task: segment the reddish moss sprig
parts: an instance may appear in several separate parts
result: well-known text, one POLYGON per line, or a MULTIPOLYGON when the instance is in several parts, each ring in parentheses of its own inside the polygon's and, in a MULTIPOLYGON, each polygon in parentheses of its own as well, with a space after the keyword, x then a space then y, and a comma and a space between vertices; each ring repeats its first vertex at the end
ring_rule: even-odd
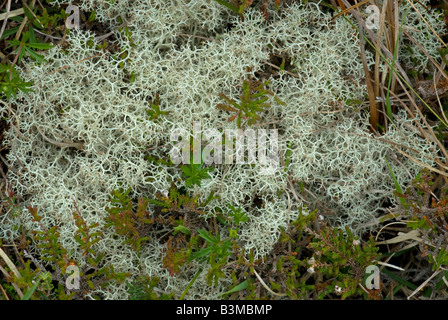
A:
POLYGON ((135 251, 140 251, 141 245, 143 242, 149 240, 149 237, 143 235, 145 225, 151 225, 154 221, 149 216, 149 211, 146 210, 149 200, 140 198, 135 212, 131 200, 129 197, 130 190, 129 188, 126 192, 121 189, 113 192, 110 202, 116 205, 113 207, 106 207, 106 210, 109 214, 107 221, 106 227, 114 227, 116 233, 127 238, 124 242, 130 244, 135 251))

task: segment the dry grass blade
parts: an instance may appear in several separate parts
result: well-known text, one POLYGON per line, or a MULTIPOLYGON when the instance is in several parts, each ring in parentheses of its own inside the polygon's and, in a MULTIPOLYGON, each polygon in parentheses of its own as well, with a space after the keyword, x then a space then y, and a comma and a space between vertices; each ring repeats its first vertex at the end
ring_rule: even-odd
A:
MULTIPOLYGON (((381 41, 384 30, 385 20, 385 12, 386 14, 385 6, 389 0, 385 0, 384 2, 382 11, 380 17, 380 22, 378 34, 378 40, 375 44, 374 42, 376 48, 375 53, 375 59, 374 80, 374 95, 375 99, 380 96, 380 62, 381 43, 379 42, 381 41)), ((384 78, 383 82, 384 80, 385 82, 385 76, 384 78)), ((387 122, 386 124, 386 129, 387 127, 387 122)), ((384 105, 383 103, 383 107, 384 109, 384 105)))
MULTIPOLYGON (((281 68, 265 60, 262 60, 262 62, 278 70, 281 70, 281 68)), ((292 76, 297 78, 299 77, 298 75, 287 70, 282 70, 286 73, 292 76)))
POLYGON ((448 282, 446 278, 445 277, 444 275, 442 278, 446 286, 448 287, 448 282))
POLYGON ((2 287, 0 283, 0 288, 2 292, 5 297, 6 300, 10 300, 6 292, 3 287, 3 285, 2 287))
MULTIPOLYGON (((398 1, 389 1, 387 8, 387 15, 389 23, 390 28, 389 29, 389 51, 395 53, 396 53, 396 61, 400 59, 398 55, 400 51, 399 48, 400 42, 397 40, 399 36, 400 29, 400 25, 398 13, 398 1)), ((392 75, 392 80, 390 88, 391 91, 395 91, 397 82, 395 72, 392 75)))
MULTIPOLYGON (((444 71, 446 67, 446 65, 444 61, 442 61, 441 65, 439 70, 434 78, 436 83, 439 83, 440 79, 440 77, 443 75, 441 74, 445 75, 445 71, 444 71)), ((448 59, 448 53, 446 56, 445 54, 445 59, 448 59)))
MULTIPOLYGON (((21 290, 17 285, 17 284, 13 282, 12 284, 18 294, 20 298, 24 298, 22 297, 24 296, 22 291, 21 290)), ((0 267, 0 272, 2 272, 7 279, 10 277, 10 276, 6 270, 1 266, 0 267)))
POLYGON ((370 72, 368 68, 366 60, 364 47, 365 43, 363 35, 363 28, 364 27, 360 26, 360 41, 361 57, 363 65, 364 72, 365 74, 368 93, 369 99, 370 119, 370 123, 372 130, 376 131, 378 127, 378 111, 376 105, 375 93, 374 88, 372 84, 370 72))
POLYGON ((207 37, 200 36, 196 35, 187 34, 183 33, 179 33, 179 35, 186 37, 190 37, 206 40, 210 41, 219 42, 219 40, 207 37))
MULTIPOLYGON (((26 7, 26 8, 36 20, 38 24, 42 27, 43 27, 39 19, 25 1, 22 1, 23 6, 26 7)), ((16 40, 17 38, 17 41, 21 34, 21 30, 19 28, 20 33, 16 34, 16 40)), ((21 27, 25 24, 28 19, 25 17, 23 22, 22 23, 21 27)), ((35 0, 33 0, 32 4, 31 4, 34 8, 35 2, 35 0)))
POLYGON ((393 268, 400 271, 404 271, 406 270, 402 268, 392 264, 387 263, 380 261, 376 261, 376 263, 380 264, 380 265, 388 267, 393 268))
MULTIPOLYGON (((98 57, 104 54, 105 53, 100 53, 95 55, 79 60, 74 62, 73 65, 75 65, 79 63, 93 58, 98 57)), ((66 65, 64 66, 59 68, 43 76, 44 77, 48 76, 52 74, 68 68, 70 67, 70 65, 66 65)))
POLYGON ((383 229, 384 229, 391 225, 398 224, 402 224, 406 225, 406 223, 404 222, 398 221, 393 222, 389 223, 382 227, 380 229, 375 237, 375 241, 377 241, 377 240, 383 229))
MULTIPOLYGON (((28 20, 28 18, 29 17, 25 16, 16 34, 15 39, 18 40, 22 34, 22 32, 28 20)), ((27 8, 32 13, 33 12, 29 7, 23 0, 22 2, 27 8)), ((33 0, 31 4, 32 7, 34 7, 36 0, 33 0)), ((34 13, 33 14, 34 16, 34 13)))
MULTIPOLYGON (((393 1, 394 5, 394 20, 395 35, 394 39, 396 40, 397 39, 400 37, 400 27, 396 27, 401 25, 401 29, 403 29, 403 24, 400 24, 399 17, 399 6, 398 1, 393 1)), ((399 46, 399 42, 394 42, 398 44, 399 46)), ((399 48, 397 47, 396 49, 398 50, 399 48)), ((396 85, 396 82, 395 83, 396 85)))
MULTIPOLYGON (((397 80, 405 92, 408 96, 415 109, 424 123, 433 139, 430 139, 434 141, 435 141, 442 152, 446 160, 447 158, 448 160, 448 154, 445 148, 442 143, 438 140, 434 132, 431 127, 426 120, 426 119, 416 104, 414 100, 406 89, 405 85, 403 84, 399 78, 397 78, 397 80)), ((435 114, 441 121, 444 125, 448 127, 448 124, 445 123, 435 114)), ((425 104, 434 114, 434 111, 425 103, 425 104)), ((407 105, 403 104, 407 110, 408 110, 407 105)), ((414 90, 414 92, 421 100, 421 98, 417 95, 414 90)), ((424 129, 422 132, 425 133, 424 129)), ((446 168, 445 164, 444 167, 446 168)))
POLYGON ((254 271, 253 269, 254 273, 260 282, 263 286, 268 291, 272 294, 276 296, 283 297, 283 296, 287 296, 287 294, 281 293, 282 294, 276 293, 269 288, 259 275, 255 270, 254 271))
MULTIPOLYGON (((357 20, 359 24, 363 26, 366 32, 373 43, 377 43, 378 42, 378 38, 372 30, 368 29, 364 20, 359 13, 357 13, 355 9, 350 11, 352 13, 357 20)), ((404 78, 407 83, 411 83, 410 79, 405 71, 398 62, 399 61, 395 61, 394 67, 399 71, 400 75, 404 78)), ((388 58, 392 61, 394 60, 393 54, 390 51, 383 43, 379 42, 382 50, 387 57, 388 58)), ((350 6, 347 1, 348 0, 341 0, 348 6, 350 6)))
POLYGON ((420 161, 401 150, 395 146, 393 144, 391 141, 383 140, 385 141, 392 144, 393 147, 401 154, 405 156, 415 162, 431 171, 436 172, 447 177, 448 177, 448 173, 446 171, 442 171, 432 167, 420 161))
POLYGON ((382 241, 376 243, 377 245, 386 244, 393 244, 403 242, 409 240, 414 240, 420 242, 424 240, 418 236, 420 236, 420 234, 419 230, 412 230, 408 233, 398 232, 398 236, 388 240, 382 241))
MULTIPOLYGON (((414 153, 418 153, 418 151, 414 149, 388 140, 380 137, 374 137, 353 133, 349 133, 351 134, 372 139, 376 139, 380 140, 389 144, 401 154, 422 166, 430 170, 431 171, 436 172, 444 176, 448 177, 448 172, 439 170, 428 165, 419 160, 416 159, 410 155, 400 149, 399 147, 413 151, 414 153)), ((437 163, 444 169, 448 169, 448 166, 447 166, 436 159, 432 157, 428 156, 425 157, 437 163)))
POLYGON ((4 249, 0 248, 0 257, 4 258, 3 259, 11 270, 12 270, 17 277, 17 278, 21 278, 21 275, 16 267, 10 259, 3 250, 4 249))
POLYGON ((13 10, 8 13, 8 12, 0 14, 0 21, 6 19, 6 17, 10 18, 24 14, 24 9, 22 8, 18 8, 20 9, 13 10))
MULTIPOLYGON (((440 100, 438 92, 438 90, 435 90, 436 98, 437 96, 437 101, 439 105, 440 111, 446 123, 448 123, 448 120, 443 109, 443 107, 440 100)), ((434 88, 437 88, 436 78, 434 75, 433 80, 433 84, 434 88)))
MULTIPOLYGON (((415 121, 416 127, 411 127, 413 126, 404 124, 405 127, 416 132, 422 137, 425 138, 428 143, 433 142, 437 144, 437 142, 434 136, 430 134, 424 129, 423 129, 418 121, 415 121)), ((409 116, 413 119, 415 119, 415 115, 402 100, 398 98, 398 97, 395 93, 391 92, 392 96, 394 96, 396 99, 407 112, 409 116)))

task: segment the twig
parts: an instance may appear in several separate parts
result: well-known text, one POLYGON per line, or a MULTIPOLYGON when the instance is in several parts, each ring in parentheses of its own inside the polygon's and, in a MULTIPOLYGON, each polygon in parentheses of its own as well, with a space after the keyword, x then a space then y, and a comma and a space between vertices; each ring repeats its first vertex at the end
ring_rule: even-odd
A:
POLYGON ((36 32, 40 34, 51 38, 56 40, 60 40, 63 38, 59 37, 53 36, 42 32, 35 28, 33 28, 34 32, 36 32))
MULTIPOLYGON (((80 62, 97 57, 98 57, 104 54, 105 53, 98 53, 100 54, 93 55, 93 56, 82 59, 73 63, 73 65, 75 65, 80 62)), ((44 76, 44 77, 52 74, 56 72, 60 71, 69 67, 69 65, 65 65, 67 66, 64 66, 49 73, 44 76)))
POLYGON ((33 257, 30 253, 25 250, 24 251, 24 257, 26 258, 30 258, 35 265, 39 268, 40 268, 41 272, 47 272, 46 268, 33 257))
POLYGON ((56 146, 63 148, 68 147, 73 147, 79 150, 85 150, 84 143, 77 143, 65 140, 64 142, 60 142, 52 139, 45 136, 39 127, 36 124, 36 127, 39 132, 45 140, 56 146))

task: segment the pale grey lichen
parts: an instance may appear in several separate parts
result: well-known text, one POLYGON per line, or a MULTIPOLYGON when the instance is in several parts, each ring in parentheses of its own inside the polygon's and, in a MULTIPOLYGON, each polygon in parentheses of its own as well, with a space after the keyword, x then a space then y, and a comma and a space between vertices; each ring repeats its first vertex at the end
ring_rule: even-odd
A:
MULTIPOLYGON (((72 30, 67 38, 71 45, 65 53, 57 46, 46 53, 48 63, 38 66, 29 61, 21 72, 24 81, 34 81, 34 92, 16 99, 19 134, 12 125, 5 142, 11 146, 9 180, 28 205, 37 206, 46 226, 56 225, 60 228, 61 242, 72 254, 71 258, 83 263, 82 252, 73 237, 76 228, 71 214, 74 210, 73 195, 88 225, 98 221, 100 229, 104 226, 109 192, 121 186, 131 187, 134 197, 149 197, 169 187, 172 180, 180 187, 181 171, 149 162, 143 156, 166 157, 173 144, 170 140, 171 129, 180 128, 191 131, 193 121, 201 121, 202 127, 223 130, 237 127, 216 105, 221 102, 218 92, 238 100, 242 80, 262 69, 274 47, 294 60, 298 77, 293 77, 283 72, 271 81, 270 88, 286 105, 279 105, 271 98, 272 108, 262 115, 264 123, 274 121, 279 132, 279 154, 284 159, 289 145, 291 152, 288 173, 293 180, 303 182, 308 192, 309 206, 320 207, 333 223, 356 229, 381 211, 381 200, 393 201, 394 184, 386 163, 387 157, 400 184, 405 185, 411 179, 399 163, 392 159, 393 149, 384 139, 410 147, 419 152, 411 155, 424 163, 433 163, 425 157, 432 146, 402 125, 407 118, 402 112, 394 118, 396 125, 381 140, 369 133, 367 117, 353 101, 364 100, 366 93, 356 31, 342 18, 330 23, 331 16, 322 12, 316 4, 295 4, 278 14, 272 11, 272 21, 266 24, 259 11, 249 10, 244 21, 233 17, 233 29, 224 32, 230 12, 212 0, 115 1, 112 5, 102 1, 86 0, 79 3, 81 9, 88 11, 95 9, 99 20, 112 29, 120 24, 115 18, 119 15, 126 20, 134 43, 121 33, 116 34, 118 48, 129 53, 126 58, 111 55, 87 44, 93 33, 82 30, 72 30), (147 119, 146 110, 157 93, 160 97, 161 109, 170 113, 156 122, 147 119), (84 143, 84 150, 57 147, 44 138, 39 130, 50 139, 84 143), (214 38, 218 41, 189 39, 180 33, 214 38), (126 80, 130 73, 135 73, 135 81, 126 80), (120 62, 125 63, 125 70, 120 68, 120 62)), ((260 165, 216 165, 216 170, 194 190, 204 198, 214 191, 220 196, 205 209, 207 218, 214 216, 216 207, 227 208, 228 204, 240 205, 251 219, 240 229, 246 250, 254 250, 256 258, 268 254, 283 228, 299 216, 297 208, 306 204, 297 203, 290 190, 283 168, 272 175, 260 175, 260 165), (256 195, 262 201, 258 208, 252 202, 256 195)), ((166 248, 153 236, 138 256, 114 236, 113 229, 103 229, 104 238, 95 245, 96 250, 105 254, 106 263, 113 264, 117 271, 136 272, 140 269, 148 275, 161 277, 162 289, 180 295, 198 269, 197 264, 172 278, 162 266, 162 258, 166 248)), ((217 287, 208 287, 203 273, 190 289, 187 298, 216 299, 232 284, 223 279, 217 287)), ((124 284, 88 293, 101 293, 108 299, 127 298, 124 284)), ((19 222, 18 217, 7 220, 0 228, 0 238, 10 239, 19 234, 12 227, 19 222)), ((399 155, 399 159, 412 174, 416 174, 420 167, 414 162, 399 155)), ((30 230, 38 228, 25 209, 20 221, 30 230)), ((58 5, 68 2, 57 0, 58 5)))

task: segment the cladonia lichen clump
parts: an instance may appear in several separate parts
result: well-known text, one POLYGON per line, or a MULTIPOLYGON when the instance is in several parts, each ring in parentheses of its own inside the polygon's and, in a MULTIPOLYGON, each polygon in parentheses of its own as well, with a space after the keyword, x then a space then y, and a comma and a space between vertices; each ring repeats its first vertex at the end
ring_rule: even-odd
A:
MULTIPOLYGON (((233 16, 226 8, 211 0, 120 0, 110 4, 104 1, 84 0, 77 3, 82 11, 95 10, 99 21, 112 30, 124 22, 130 33, 116 32, 108 41, 119 49, 113 52, 98 48, 90 31, 73 29, 67 37, 70 47, 63 49, 58 45, 46 52, 47 63, 38 66, 29 61, 21 71, 24 81, 34 81, 33 93, 19 95, 15 102, 17 126, 11 125, 5 143, 9 144, 10 182, 25 204, 21 218, 9 216, 0 227, 0 237, 6 239, 19 235, 13 226, 20 223, 30 230, 37 228, 26 208, 28 204, 38 207, 44 226, 59 226, 61 243, 76 261, 83 254, 73 236, 75 225, 73 220, 74 198, 88 224, 96 222, 104 226, 110 192, 121 187, 130 187, 135 197, 150 197, 169 188, 172 182, 179 187, 183 186, 182 171, 172 166, 148 161, 145 156, 166 160, 173 145, 170 135, 174 127, 191 131, 193 122, 199 120, 203 129, 214 128, 222 131, 236 128, 236 121, 228 121, 230 115, 216 107, 221 102, 220 93, 237 100, 241 94, 241 85, 245 79, 255 78, 267 68, 271 54, 283 55, 293 61, 295 77, 283 71, 270 78, 269 88, 282 103, 269 96, 270 107, 262 113, 257 128, 278 129, 279 157, 284 162, 289 153, 289 165, 269 175, 260 175, 260 165, 216 165, 209 178, 190 188, 203 200, 213 191, 217 197, 204 208, 204 219, 216 216, 216 208, 226 208, 230 204, 244 208, 250 220, 239 228, 247 252, 253 249, 257 259, 270 252, 282 229, 299 216, 298 207, 318 208, 323 217, 335 225, 362 231, 362 225, 382 212, 381 201, 387 200, 394 203, 394 183, 386 163, 387 159, 399 183, 405 186, 419 170, 419 165, 394 150, 391 144, 417 151, 411 155, 423 163, 432 164, 426 155, 431 154, 433 146, 405 126, 411 122, 403 112, 397 114, 389 131, 380 139, 369 131, 367 113, 360 102, 368 100, 356 30, 344 19, 331 20, 332 16, 323 12, 316 3, 294 4, 278 12, 269 10, 270 19, 267 23, 259 10, 247 9, 244 20, 233 16), (155 120, 147 116, 147 110, 157 95, 164 114, 155 120), (293 181, 298 199, 294 198, 288 179, 293 181), (49 140, 70 143, 65 147, 56 145, 49 140), (226 25, 232 18, 232 28, 226 25)), ((189 269, 172 277, 162 265, 162 256, 166 249, 156 234, 150 235, 139 256, 115 236, 113 230, 104 228, 104 238, 95 245, 97 251, 105 254, 105 260, 121 272, 135 272, 140 266, 147 275, 160 277, 165 292, 182 293, 199 267, 194 262, 189 269)), ((206 286, 205 274, 201 274, 188 292, 187 298, 216 299, 231 283, 229 276, 215 287, 206 286)), ((109 299, 126 298, 125 285, 115 285, 106 290, 95 289, 109 299)), ((155 207, 149 206, 150 215, 156 215, 155 207)), ((69 4, 58 0, 53 5, 69 4)))

